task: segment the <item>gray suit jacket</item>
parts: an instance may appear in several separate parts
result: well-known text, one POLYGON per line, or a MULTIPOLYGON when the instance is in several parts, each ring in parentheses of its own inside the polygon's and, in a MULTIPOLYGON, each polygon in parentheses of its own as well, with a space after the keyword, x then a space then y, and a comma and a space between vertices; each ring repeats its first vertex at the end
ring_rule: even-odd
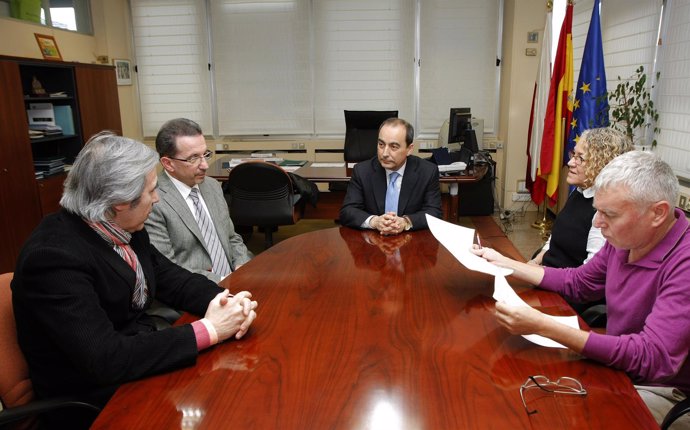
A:
MULTIPOLYGON (((210 271, 212 263, 199 227, 186 202, 165 172, 158 174, 158 189, 160 200, 154 207, 145 224, 152 244, 164 255, 177 264, 195 273, 199 273, 216 282, 220 281, 220 276, 210 271)), ((238 266, 249 261, 253 257, 244 244, 241 236, 235 232, 220 184, 213 178, 207 177, 198 187, 205 202, 225 253, 233 270, 238 266)))

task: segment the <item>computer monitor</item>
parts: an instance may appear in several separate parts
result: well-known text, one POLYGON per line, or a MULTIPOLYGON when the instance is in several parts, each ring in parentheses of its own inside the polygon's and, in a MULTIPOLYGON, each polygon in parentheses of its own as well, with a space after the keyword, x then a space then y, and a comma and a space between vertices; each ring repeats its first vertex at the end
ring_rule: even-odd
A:
POLYGON ((448 143, 456 143, 464 141, 465 131, 471 129, 471 115, 470 108, 451 108, 450 111, 448 135, 448 143))

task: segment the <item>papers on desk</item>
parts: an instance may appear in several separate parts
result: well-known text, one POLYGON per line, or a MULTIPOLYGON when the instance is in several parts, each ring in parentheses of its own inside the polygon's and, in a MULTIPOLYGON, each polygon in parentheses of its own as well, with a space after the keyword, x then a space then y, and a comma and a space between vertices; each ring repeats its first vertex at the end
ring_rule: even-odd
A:
MULTIPOLYGON (((520 298, 502 275, 495 276, 493 299, 500 301, 512 306, 530 306, 520 298)), ((565 346, 550 339, 542 336, 532 334, 521 336, 533 343, 543 346, 548 347, 566 348, 565 346)), ((577 316, 556 316, 545 314, 547 316, 560 323, 579 330, 577 316)))
POLYGON ((453 162, 453 163, 445 165, 438 165, 439 173, 441 173, 458 172, 463 171, 467 168, 467 164, 463 162, 453 162))
POLYGON ((504 268, 499 267, 474 254, 470 250, 474 240, 475 230, 450 223, 426 214, 427 222, 430 230, 434 236, 461 264, 469 269, 492 275, 498 275, 507 276, 513 273, 512 269, 504 268))
POLYGON ((271 157, 264 158, 254 157, 249 158, 234 158, 227 162, 223 162, 222 165, 223 168, 230 169, 240 164, 245 162, 258 161, 262 161, 277 164, 283 162, 283 158, 271 157))
POLYGON ((345 167, 345 163, 343 162, 315 162, 310 165, 310 167, 323 168, 336 168, 345 167))
MULTIPOLYGON (((430 230, 434 236, 461 264, 469 269, 495 276, 493 298, 497 301, 501 301, 512 306, 530 306, 520 298, 509 284, 505 277, 513 273, 512 269, 499 267, 474 254, 470 250, 474 242, 475 230, 443 221, 427 214, 426 218, 430 230)), ((566 348, 564 346, 550 339, 537 335, 522 335, 526 339, 541 346, 566 348)), ((577 316, 558 316, 546 315, 558 322, 574 328, 579 328, 577 316)))

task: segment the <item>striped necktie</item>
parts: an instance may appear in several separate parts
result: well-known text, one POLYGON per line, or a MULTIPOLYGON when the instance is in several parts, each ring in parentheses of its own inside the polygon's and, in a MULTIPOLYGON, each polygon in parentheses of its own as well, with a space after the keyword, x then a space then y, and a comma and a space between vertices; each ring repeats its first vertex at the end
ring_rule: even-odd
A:
POLYGON ((386 193, 385 202, 385 213, 393 212, 397 214, 398 208, 399 194, 399 190, 395 186, 396 181, 399 175, 400 176, 398 172, 392 172, 389 178, 389 182, 386 193))
POLYGON ((191 188, 190 196, 194 205, 196 218, 203 237, 206 244, 206 247, 212 262, 212 272, 217 274, 223 277, 230 273, 231 269, 227 258, 221 244, 216 231, 209 217, 200 202, 197 188, 191 188))

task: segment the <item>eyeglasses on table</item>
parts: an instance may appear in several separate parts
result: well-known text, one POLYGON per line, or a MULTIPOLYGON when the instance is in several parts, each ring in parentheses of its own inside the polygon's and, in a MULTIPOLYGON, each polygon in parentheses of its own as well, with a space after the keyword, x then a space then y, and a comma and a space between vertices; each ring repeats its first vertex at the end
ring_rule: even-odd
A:
POLYGON ((537 388, 545 392, 557 394, 585 396, 587 392, 580 381, 571 377, 563 376, 552 382, 548 377, 541 375, 534 375, 536 376, 531 376, 520 386, 520 394, 523 405, 528 415, 534 414, 538 412, 536 409, 530 409, 527 405, 525 398, 525 391, 533 388, 537 388))

